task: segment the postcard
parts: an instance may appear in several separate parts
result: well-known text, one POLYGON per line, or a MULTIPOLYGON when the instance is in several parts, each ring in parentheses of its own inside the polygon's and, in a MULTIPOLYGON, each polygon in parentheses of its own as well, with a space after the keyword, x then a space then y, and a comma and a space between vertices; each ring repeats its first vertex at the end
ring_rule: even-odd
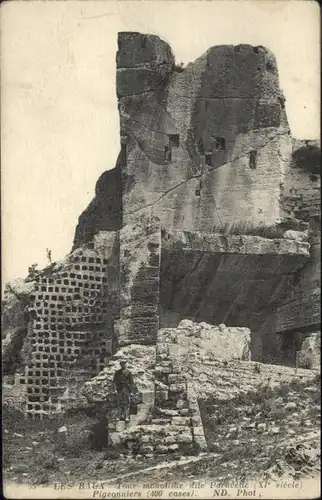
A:
POLYGON ((1 12, 2 50, 1 54, 2 230, 2 336, 3 494, 5 498, 34 499, 314 499, 320 496, 320 345, 320 268, 321 220, 320 197, 320 19, 316 1, 181 1, 36 1, 4 1, 1 12))

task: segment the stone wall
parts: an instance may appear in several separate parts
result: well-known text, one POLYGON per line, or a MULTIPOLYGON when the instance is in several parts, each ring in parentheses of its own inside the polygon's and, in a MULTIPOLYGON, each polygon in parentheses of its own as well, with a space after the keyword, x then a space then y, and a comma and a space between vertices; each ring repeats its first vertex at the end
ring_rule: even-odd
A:
POLYGON ((113 352, 115 340, 113 324, 118 315, 118 233, 100 233, 94 240, 92 248, 77 249, 56 269, 49 275, 41 274, 36 281, 34 294, 29 297, 37 316, 29 323, 28 336, 31 347, 30 360, 21 376, 20 383, 25 384, 27 397, 26 412, 34 418, 41 418, 45 415, 63 411, 68 389, 77 390, 77 386, 100 371, 105 365, 113 352))
POLYGON ((257 392, 268 386, 275 389, 295 381, 313 380, 317 372, 312 370, 297 369, 248 361, 249 357, 249 330, 244 328, 231 329, 223 326, 219 329, 215 326, 203 323, 198 324, 185 319, 175 328, 164 328, 159 330, 157 338, 155 366, 146 367, 153 372, 155 389, 154 405, 150 414, 138 425, 129 424, 113 436, 113 445, 122 445, 150 458, 157 454, 169 454, 177 452, 188 454, 207 449, 199 403, 210 397, 225 401, 253 392, 257 392), (213 347, 209 346, 209 339, 206 333, 210 334, 213 347), (226 346, 222 346, 225 335, 227 339, 226 346))
POLYGON ((119 345, 135 343, 155 344, 157 332, 159 327, 159 293, 161 233, 158 219, 144 219, 135 223, 126 225, 120 232, 120 318, 115 325, 119 345))
POLYGON ((311 246, 311 253, 310 260, 294 275, 292 285, 288 292, 287 297, 277 309, 276 316, 276 322, 275 331, 279 333, 291 330, 299 330, 303 328, 315 327, 320 324, 321 311, 320 310, 320 285, 321 287, 320 277, 321 273, 320 260, 321 253, 320 242, 317 242, 311 246))
POLYGON ((184 358, 184 372, 189 380, 193 381, 195 391, 199 399, 206 399, 212 395, 219 399, 228 400, 251 391, 259 391, 261 387, 268 385, 272 388, 276 388, 283 384, 288 384, 295 381, 313 380, 316 375, 317 371, 306 369, 299 369, 283 366, 260 363, 252 361, 232 360, 222 360, 200 359, 197 354, 184 358))
POLYGON ((158 333, 156 366, 155 368, 156 384, 155 400, 156 410, 163 416, 164 424, 171 425, 174 436, 179 447, 181 442, 195 446, 200 450, 207 449, 198 402, 198 392, 193 378, 189 376, 187 369, 186 362, 194 352, 203 357, 229 359, 234 358, 249 359, 250 353, 250 331, 246 328, 230 329, 223 326, 218 327, 204 323, 198 324, 188 320, 182 320, 176 328, 161 328, 158 333), (183 441, 182 435, 186 435, 185 441, 183 441), (189 428, 191 433, 190 439, 188 432, 189 428), (178 426, 177 431, 173 426, 178 426))
POLYGON ((133 425, 132 416, 128 426, 113 434, 112 439, 114 445, 129 446, 129 442, 136 452, 152 458, 153 455, 179 452, 188 454, 203 450, 207 448, 203 430, 197 398, 193 386, 183 372, 183 368, 180 363, 180 359, 171 350, 171 344, 167 330, 160 329, 157 336, 155 366, 153 367, 155 392, 154 397, 154 403, 151 413, 146 415, 146 419, 138 425, 133 425))
POLYGON ((308 222, 315 218, 320 218, 321 214, 320 201, 321 179, 319 174, 313 174, 302 166, 295 163, 291 156, 285 174, 283 190, 281 201, 282 210, 285 212, 285 216, 294 217, 308 222))
POLYGON ((187 451, 194 444, 198 443, 201 449, 206 447, 204 437, 202 441, 203 432, 200 418, 198 405, 194 404, 193 394, 191 390, 188 393, 188 384, 176 357, 171 354, 170 350, 170 346, 164 334, 164 330, 160 330, 158 334, 156 352, 155 381, 155 401, 154 414, 159 418, 155 418, 150 422, 159 426, 163 426, 166 435, 162 446, 158 445, 154 447, 154 452, 167 452, 182 449, 187 451), (201 428, 201 432, 197 432, 198 423, 201 428))
POLYGON ((87 400, 89 405, 96 403, 104 403, 110 398, 114 401, 114 395, 113 378, 116 370, 120 369, 119 360, 126 360, 128 367, 132 374, 134 379, 134 383, 138 391, 143 395, 153 393, 154 395, 154 384, 155 346, 149 346, 141 344, 132 344, 118 349, 108 361, 106 365, 99 374, 84 383, 81 393, 87 400))

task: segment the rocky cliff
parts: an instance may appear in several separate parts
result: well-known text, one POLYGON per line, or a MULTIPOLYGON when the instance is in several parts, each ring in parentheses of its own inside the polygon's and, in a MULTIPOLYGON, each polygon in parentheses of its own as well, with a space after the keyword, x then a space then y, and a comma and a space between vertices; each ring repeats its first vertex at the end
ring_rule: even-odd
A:
POLYGON ((95 196, 91 203, 81 215, 76 228, 73 245, 73 249, 79 247, 92 241, 95 235, 100 231, 116 231, 120 229, 122 221, 122 204, 120 184, 121 173, 120 166, 120 157, 119 155, 115 168, 104 172, 97 181, 95 191, 95 196))
MULTIPOLYGON (((273 224, 280 215, 280 198, 285 166, 291 153, 292 143, 285 111, 285 100, 279 85, 277 66, 274 55, 266 48, 247 45, 212 47, 202 56, 182 70, 177 67, 170 47, 157 37, 138 33, 119 33, 117 60, 117 94, 120 114, 121 150, 117 165, 121 170, 121 179, 115 174, 115 181, 122 198, 122 224, 130 222, 135 214, 157 215, 168 228, 212 231, 214 226, 229 223, 243 223, 247 220, 267 225, 273 224)), ((112 216, 106 201, 111 199, 113 179, 107 179, 100 192, 80 218, 75 239, 76 245, 100 230, 109 230, 112 216)))
MULTIPOLYGON (((267 48, 247 45, 213 47, 185 68, 177 67, 170 46, 156 36, 130 32, 118 34, 116 89, 120 118, 120 152, 114 169, 104 172, 96 184, 95 197, 79 218, 72 251, 61 264, 39 274, 25 297, 34 314, 25 321, 23 313, 26 304, 8 292, 6 296, 5 326, 7 333, 5 355, 6 374, 15 374, 14 384, 19 383, 26 399, 26 411, 38 419, 49 412, 61 412, 68 393, 76 394, 84 381, 98 374, 120 347, 132 345, 156 346, 161 327, 174 328, 183 318, 218 325, 224 323, 229 327, 251 329, 251 357, 260 361, 295 365, 303 340, 319 331, 319 205, 320 172, 317 158, 319 143, 292 141, 285 111, 285 100, 280 88, 275 57, 267 48)), ((314 343, 307 341, 305 345, 319 345, 315 337, 314 343)))

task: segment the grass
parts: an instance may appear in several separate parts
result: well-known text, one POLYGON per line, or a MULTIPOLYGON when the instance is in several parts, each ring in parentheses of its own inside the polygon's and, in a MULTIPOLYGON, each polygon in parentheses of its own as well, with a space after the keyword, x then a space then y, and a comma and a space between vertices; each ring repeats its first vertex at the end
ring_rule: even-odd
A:
MULTIPOLYGON (((276 398, 282 398, 284 402, 292 399, 294 393, 301 398, 307 398, 308 402, 308 408, 319 405, 320 397, 320 374, 317 375, 308 385, 315 389, 313 392, 307 393, 308 382, 295 379, 289 383, 281 383, 279 387, 273 388, 268 385, 259 386, 257 391, 251 391, 229 400, 221 400, 214 397, 199 401, 199 404, 207 441, 211 449, 213 444, 218 438, 218 429, 226 427, 230 425, 239 426, 241 422, 241 417, 249 417, 250 421, 254 421, 256 415, 260 415, 262 421, 266 421, 274 420, 276 424, 283 426, 289 413, 282 405, 276 405, 276 398)), ((316 409, 312 408, 310 412, 310 416, 314 421, 316 418, 316 409)), ((303 423, 308 417, 306 416, 304 420, 300 418, 299 423, 303 423)), ((230 438, 235 440, 237 436, 233 433, 230 438)), ((217 451, 215 446, 213 451, 217 451)))
MULTIPOLYGON (((90 431, 100 418, 98 414, 91 415, 85 412, 77 414, 62 415, 58 418, 53 419, 39 420, 26 419, 23 413, 3 408, 3 428, 4 470, 5 480, 14 480, 20 483, 45 484, 64 481, 91 480, 105 479, 112 476, 147 467, 147 463, 144 459, 131 461, 127 461, 128 450, 123 448, 112 449, 106 446, 98 450, 92 449, 89 437, 90 431), (57 432, 62 425, 67 426, 67 434, 57 432)), ((148 465, 153 465, 165 460, 163 455, 150 460, 148 465)))
POLYGON ((321 169, 321 150, 319 146, 314 144, 310 145, 303 146, 293 152, 292 157, 292 164, 301 168, 312 174, 316 175, 320 175, 321 169))
MULTIPOLYGON (((315 430, 319 427, 319 399, 321 376, 317 374, 311 381, 295 379, 289 383, 282 383, 277 389, 266 385, 259 386, 257 390, 239 394, 235 399, 223 400, 213 397, 199 402, 207 441, 211 451, 217 455, 207 456, 197 463, 181 467, 162 472, 143 473, 145 468, 163 461, 180 459, 182 451, 148 460, 140 459, 128 460, 122 457, 127 451, 106 449, 100 451, 92 450, 88 439, 89 431, 97 421, 100 414, 97 409, 92 409, 76 414, 71 413, 52 420, 37 420, 25 419, 24 414, 3 408, 4 431, 3 436, 4 458, 4 469, 6 480, 13 479, 21 483, 46 484, 57 481, 97 480, 121 475, 131 471, 139 471, 146 482, 149 473, 154 480, 160 476, 171 480, 177 475, 190 474, 197 479, 203 476, 212 477, 224 476, 231 472, 244 471, 248 476, 265 470, 279 458, 283 458, 285 448, 279 446, 279 441, 287 436, 287 430, 292 427, 298 436, 303 436, 311 429, 306 426, 306 420, 311 420, 315 430), (280 427, 281 431, 277 436, 264 435, 256 430, 247 428, 247 423, 263 422, 280 427), (293 410, 286 410, 283 405, 289 401, 297 401, 297 408, 293 410), (64 424, 67 428, 67 435, 62 435, 56 432, 64 424), (229 437, 225 437, 232 426, 237 428, 229 437), (283 404, 275 403, 278 397, 283 397, 283 404), (293 424, 292 412, 299 414, 293 424), (245 424, 241 432, 239 428, 242 420, 245 424)), ((198 455, 200 449, 186 451, 198 455)))

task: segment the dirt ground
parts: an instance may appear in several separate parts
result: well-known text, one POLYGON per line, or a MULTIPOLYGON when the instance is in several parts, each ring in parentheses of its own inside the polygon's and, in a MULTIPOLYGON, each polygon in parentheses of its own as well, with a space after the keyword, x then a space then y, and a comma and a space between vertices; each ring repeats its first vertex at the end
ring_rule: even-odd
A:
POLYGON ((37 421, 26 419, 22 414, 3 409, 3 454, 4 480, 32 484, 51 484, 55 482, 75 482, 83 480, 108 480, 122 477, 122 481, 158 481, 203 479, 208 480, 227 480, 231 478, 272 477, 287 473, 292 477, 316 477, 320 470, 320 375, 313 380, 305 383, 297 382, 274 390, 264 387, 257 392, 231 400, 219 401, 214 398, 200 402, 201 412, 209 451, 196 457, 197 461, 188 463, 181 454, 161 455, 152 459, 109 450, 95 451, 90 448, 88 438, 91 427, 98 419, 94 416, 89 416, 84 413, 58 419, 37 421), (67 427, 67 433, 57 432, 63 426, 67 427), (170 466, 161 467, 167 461, 170 466))

